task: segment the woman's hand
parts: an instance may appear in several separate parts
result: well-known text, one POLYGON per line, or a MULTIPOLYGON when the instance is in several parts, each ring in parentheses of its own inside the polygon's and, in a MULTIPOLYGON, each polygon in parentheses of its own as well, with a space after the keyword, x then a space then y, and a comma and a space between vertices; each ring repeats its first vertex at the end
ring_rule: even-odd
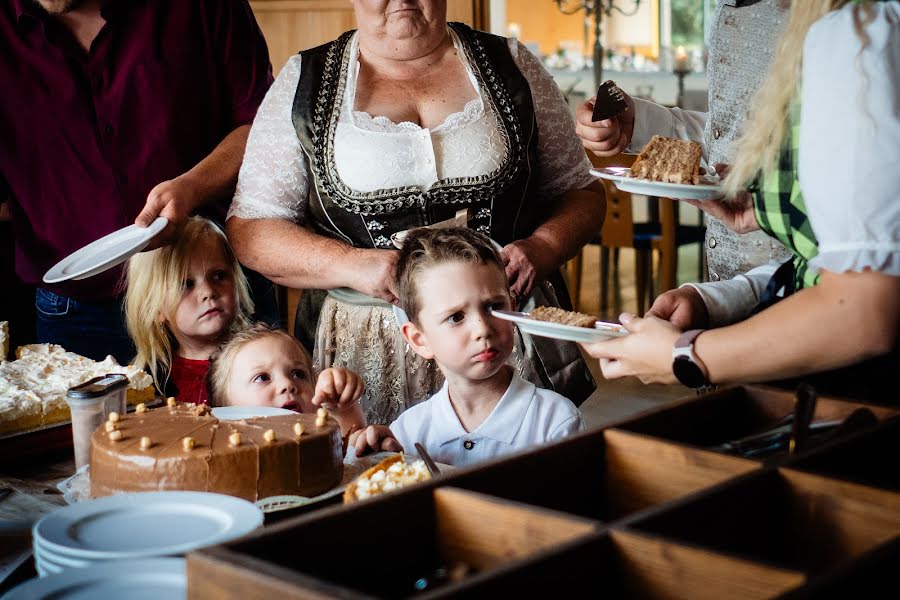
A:
POLYGON ((358 250, 357 263, 355 274, 357 279, 352 287, 358 291, 375 298, 381 299, 391 304, 398 305, 399 301, 397 296, 396 279, 396 267, 399 254, 396 250, 364 249, 358 250))
POLYGON ((615 379, 627 376, 635 376, 645 383, 678 383, 672 371, 672 350, 681 331, 670 323, 654 316, 638 318, 628 314, 621 314, 620 321, 631 334, 611 340, 582 345, 589 355, 599 359, 601 370, 606 379, 615 379))
POLYGON ((657 297, 647 314, 654 316, 669 322, 677 328, 683 331, 701 328, 709 328, 709 314, 705 303, 697 290, 691 286, 685 286, 677 289, 670 290, 657 297))
POLYGON ((555 251, 542 241, 532 236, 521 240, 517 240, 509 244, 502 249, 500 254, 504 261, 511 294, 518 298, 523 298, 530 293, 535 283, 544 280, 556 266, 547 263, 546 257, 554 255, 555 251))
POLYGON ((635 104, 633 99, 623 91, 628 107, 624 112, 610 119, 593 122, 592 115, 596 98, 593 97, 580 105, 576 110, 576 133, 581 138, 583 146, 598 156, 610 157, 621 153, 630 142, 633 134, 635 118, 635 104))
POLYGON ((349 435, 348 445, 354 447, 357 456, 362 456, 371 451, 378 452, 382 451, 397 452, 403 452, 404 450, 389 428, 383 425, 370 425, 364 429, 355 431, 349 435))

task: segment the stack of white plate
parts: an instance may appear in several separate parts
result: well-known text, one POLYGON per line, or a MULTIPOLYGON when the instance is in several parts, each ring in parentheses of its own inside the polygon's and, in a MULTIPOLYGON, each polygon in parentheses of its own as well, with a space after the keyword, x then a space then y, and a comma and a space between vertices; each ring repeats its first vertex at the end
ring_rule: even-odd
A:
POLYGON ((182 558, 152 558, 139 560, 113 561, 95 565, 87 569, 70 569, 58 574, 28 581, 10 591, 3 600, 95 600, 104 599, 127 600, 183 600, 187 599, 186 560, 182 558))
POLYGON ((36 567, 41 577, 79 568, 93 567, 106 562, 182 555, 192 550, 225 542, 247 534, 263 523, 263 512, 252 503, 232 496, 200 492, 150 492, 118 495, 90 500, 56 510, 38 521, 33 529, 33 542, 36 567))

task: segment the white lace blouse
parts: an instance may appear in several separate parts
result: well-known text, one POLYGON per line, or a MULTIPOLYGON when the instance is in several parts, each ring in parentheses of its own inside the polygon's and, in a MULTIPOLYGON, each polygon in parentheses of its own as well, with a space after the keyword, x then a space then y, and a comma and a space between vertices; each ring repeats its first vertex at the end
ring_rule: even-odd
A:
MULTIPOLYGON (((480 88, 455 33, 450 32, 478 97, 467 103, 462 112, 452 114, 438 127, 427 129, 410 122, 394 123, 387 118, 353 110, 359 64, 357 59, 350 69, 335 137, 335 160, 339 175, 348 186, 359 192, 405 186, 417 186, 427 189, 441 179, 482 175, 497 170, 505 156, 506 146, 494 113, 485 109, 490 101, 489 92, 480 88)), ((292 105, 301 70, 301 56, 291 58, 279 74, 260 107, 251 129, 234 199, 227 215, 249 219, 278 218, 304 222, 310 186, 307 162, 292 122, 292 105)), ((539 178, 537 189, 541 197, 553 198, 571 190, 585 187, 595 179, 589 173, 590 163, 574 130, 574 121, 567 105, 553 79, 531 53, 515 40, 509 40, 509 46, 513 59, 529 83, 537 118, 539 167, 532 174, 539 178)), ((353 35, 350 51, 358 58, 357 35, 353 35)))

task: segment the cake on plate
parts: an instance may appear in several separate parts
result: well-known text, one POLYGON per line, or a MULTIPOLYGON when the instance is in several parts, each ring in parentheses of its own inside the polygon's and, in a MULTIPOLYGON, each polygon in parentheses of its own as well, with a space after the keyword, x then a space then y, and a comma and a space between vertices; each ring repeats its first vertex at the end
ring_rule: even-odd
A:
POLYGON ((145 372, 132 365, 121 366, 110 356, 99 362, 68 351, 56 344, 33 344, 19 347, 16 352, 16 360, 0 362, 0 435, 70 420, 70 412, 65 399, 68 389, 98 376, 117 373, 128 376, 127 402, 133 405, 151 400, 154 396, 152 378, 145 372))
POLYGON ((699 172, 702 149, 701 145, 697 142, 658 136, 653 137, 641 151, 631 167, 631 175, 636 178, 662 182, 684 184, 699 184, 699 172))
POLYGON ((235 421, 218 420, 205 405, 179 404, 172 401, 171 405, 151 410, 141 407, 133 413, 112 418, 97 429, 91 436, 91 496, 96 497, 115 493, 171 490, 215 492, 239 497, 252 501, 276 495, 316 496, 341 484, 343 469, 343 451, 340 427, 334 418, 326 415, 321 419, 314 414, 301 414, 261 417, 235 421))
POLYGON ((593 328, 598 319, 596 317, 582 313, 570 311, 555 307, 542 306, 533 309, 529 316, 538 320, 579 327, 593 328))
POLYGON ((403 454, 398 454, 393 456, 386 458, 361 474, 346 486, 343 498, 345 504, 367 499, 407 486, 430 479, 431 476, 423 460, 417 460, 411 463, 407 463, 403 454))

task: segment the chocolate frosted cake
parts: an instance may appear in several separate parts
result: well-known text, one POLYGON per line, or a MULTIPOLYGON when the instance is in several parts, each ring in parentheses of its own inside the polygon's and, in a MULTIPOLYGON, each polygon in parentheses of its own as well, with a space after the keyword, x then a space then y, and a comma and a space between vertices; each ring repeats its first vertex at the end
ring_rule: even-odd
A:
POLYGON ((699 184, 699 171, 702 148, 700 144, 696 142, 658 136, 653 136, 635 160, 631 168, 631 175, 636 178, 669 183, 690 184, 699 184))
POLYGON ((91 439, 91 494, 95 497, 121 492, 172 490, 205 491, 227 494, 253 501, 275 495, 315 496, 339 485, 343 475, 342 442, 338 423, 331 417, 326 418, 322 427, 316 425, 317 415, 302 414, 257 418, 238 421, 221 421, 212 416, 204 406, 177 405, 149 411, 131 413, 105 423, 94 432, 91 439))

